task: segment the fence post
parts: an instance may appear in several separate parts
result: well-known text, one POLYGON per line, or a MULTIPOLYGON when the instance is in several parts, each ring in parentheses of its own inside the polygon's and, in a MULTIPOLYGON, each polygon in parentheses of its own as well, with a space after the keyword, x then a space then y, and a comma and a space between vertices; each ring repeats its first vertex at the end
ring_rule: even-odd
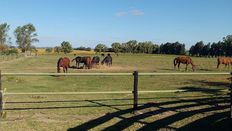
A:
POLYGON ((133 75, 134 77, 133 93, 134 101, 133 106, 133 110, 136 111, 138 107, 138 71, 134 71, 133 75))
POLYGON ((229 88, 230 92, 230 117, 232 120, 232 72, 229 74, 231 74, 231 78, 230 89, 229 88))
POLYGON ((0 117, 2 117, 3 113, 3 91, 2 87, 1 74, 1 69, 0 71, 0 117))

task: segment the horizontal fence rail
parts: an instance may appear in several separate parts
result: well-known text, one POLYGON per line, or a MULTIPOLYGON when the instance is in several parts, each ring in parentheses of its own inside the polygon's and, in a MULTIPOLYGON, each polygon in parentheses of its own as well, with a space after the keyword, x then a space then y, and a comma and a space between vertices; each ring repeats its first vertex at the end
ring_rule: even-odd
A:
MULTIPOLYGON (((80 95, 97 94, 131 94, 134 92, 132 91, 103 91, 101 92, 7 92, 3 94, 6 95, 80 95)), ((152 90, 141 90, 143 91, 138 91, 138 94, 151 93, 170 93, 185 92, 189 90, 154 90, 156 91, 152 90)), ((225 89, 219 91, 223 92, 229 92, 229 90, 225 89)))
MULTIPOLYGON (((5 76, 131 76, 134 74, 132 73, 3 73, 0 75, 5 76)), ((230 75, 230 73, 228 72, 224 72, 220 73, 138 73, 138 76, 167 76, 184 75, 230 75)))
MULTIPOLYGON (((161 73, 137 73, 139 72, 135 71, 132 73, 1 73, 1 70, 0 73, 0 111, 1 115, 4 109, 3 108, 4 103, 3 98, 4 95, 71 95, 84 94, 82 95, 93 94, 133 94, 133 99, 134 101, 133 108, 135 112, 137 110, 138 102, 138 94, 145 93, 162 93, 167 92, 165 93, 172 92, 184 92, 189 90, 166 90, 146 91, 139 91, 138 88, 138 80, 139 76, 178 76, 201 75, 232 75, 232 73, 228 72, 223 72, 217 73, 219 72, 209 73, 161 73), (133 91, 111 91, 93 92, 5 92, 2 87, 1 80, 2 75, 3 76, 133 76, 134 80, 133 81, 133 91)), ((231 106, 230 110, 231 114, 231 119, 232 117, 232 89, 232 84, 231 84, 230 88, 231 106)), ((222 90, 220 91, 225 91, 227 92, 229 90, 222 90)), ((231 83, 232 83, 232 79, 231 78, 231 83)))

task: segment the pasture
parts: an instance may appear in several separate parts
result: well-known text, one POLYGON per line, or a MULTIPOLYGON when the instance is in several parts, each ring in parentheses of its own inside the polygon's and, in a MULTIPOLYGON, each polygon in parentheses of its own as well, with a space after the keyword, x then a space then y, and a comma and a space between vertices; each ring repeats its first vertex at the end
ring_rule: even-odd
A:
MULTIPOLYGON (((229 118, 229 97, 226 90, 230 84, 229 75, 191 75, 186 76, 139 76, 139 90, 171 90, 182 89, 186 90, 185 92, 165 93, 144 93, 139 94, 139 110, 136 114, 132 113, 132 94, 99 94, 77 95, 44 95, 40 94, 28 95, 6 95, 7 98, 5 108, 7 112, 7 117, 0 121, 0 130, 42 130, 79 130, 83 129, 100 130, 147 130, 151 129, 168 130, 191 130, 204 129, 231 130, 229 118)), ((9 93, 32 92, 90 92, 113 91, 132 91, 133 85, 133 76, 62 76, 58 77, 54 76, 4 76, 2 79, 2 85, 9 93)), ((181 65, 181 71, 173 70, 173 59, 177 56, 171 55, 126 54, 121 54, 118 56, 113 55, 113 67, 102 66, 92 69, 69 69, 68 72, 77 73, 83 73, 126 72, 131 73, 136 70, 140 72, 156 72, 160 73, 171 72, 185 72, 185 65, 181 65)), ((42 55, 31 57, 27 57, 6 61, 1 61, 0 69, 4 72, 43 73, 51 73, 56 72, 56 64, 59 57, 64 56, 63 54, 57 55, 52 54, 48 55, 42 55)), ((194 64, 196 65, 196 72, 228 72, 231 70, 220 64, 220 69, 216 69, 217 65, 217 58, 207 58, 193 57, 194 64)), ((71 54, 66 56, 73 59, 75 55, 71 54)), ((189 65, 187 72, 191 72, 191 65, 189 65)))

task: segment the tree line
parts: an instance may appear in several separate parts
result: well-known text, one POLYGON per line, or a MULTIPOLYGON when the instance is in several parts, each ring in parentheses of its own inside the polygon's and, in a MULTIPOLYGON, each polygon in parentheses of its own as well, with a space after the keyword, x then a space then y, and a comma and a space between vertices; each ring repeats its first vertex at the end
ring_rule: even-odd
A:
POLYGON ((197 56, 214 57, 223 56, 232 57, 232 35, 227 35, 229 36, 224 37, 222 41, 210 43, 206 44, 202 41, 197 42, 196 44, 191 46, 190 50, 186 50, 185 45, 184 43, 176 42, 173 43, 169 42, 159 45, 155 44, 150 41, 140 42, 135 41, 137 40, 131 40, 125 43, 121 43, 117 42, 113 43, 109 49, 105 44, 99 44, 93 49, 97 52, 115 52, 116 54, 121 53, 137 53, 158 54, 165 54, 186 55, 197 56))
POLYGON ((137 40, 131 40, 125 43, 122 43, 116 42, 111 45, 111 48, 109 48, 104 44, 98 44, 95 48, 94 50, 97 52, 104 52, 108 51, 111 52, 115 52, 116 54, 121 53, 138 53, 155 54, 172 54, 181 55, 185 54, 185 44, 184 44, 177 42, 172 43, 168 42, 164 44, 161 44, 160 46, 150 41, 140 42, 135 41, 137 40))
POLYGON ((196 56, 213 57, 224 56, 231 57, 232 55, 232 35, 227 35, 229 36, 224 37, 222 41, 216 42, 206 44, 205 45, 203 41, 198 42, 190 48, 189 53, 192 56, 196 56))
MULTIPOLYGON (((198 42, 189 49, 187 52, 184 43, 176 42, 173 43, 169 42, 159 45, 155 44, 151 41, 139 42, 135 40, 131 40, 127 42, 123 43, 115 42, 111 44, 111 47, 107 47, 106 45, 101 43, 96 45, 97 46, 93 49, 97 52, 115 52, 116 54, 121 53, 136 53, 159 54, 168 54, 183 55, 188 54, 192 56, 204 56, 208 57, 227 56, 232 56, 232 35, 227 35, 229 36, 224 37, 222 41, 204 44, 203 40, 198 42)), ((37 37, 36 29, 33 24, 27 24, 22 26, 18 26, 14 31, 14 35, 16 39, 16 43, 23 53, 27 51, 37 51, 35 46, 31 44, 39 41, 37 37)), ((12 43, 11 42, 11 38, 8 36, 8 32, 11 26, 6 23, 2 23, 4 24, 0 24, 0 53, 3 54, 17 53, 18 50, 14 48, 10 48, 12 43)), ((68 53, 72 52, 72 50, 84 50, 89 51, 92 49, 89 47, 84 47, 82 46, 77 48, 73 48, 70 42, 64 40, 60 45, 53 48, 47 48, 46 51, 51 52, 53 51, 59 53, 61 52, 68 53)))

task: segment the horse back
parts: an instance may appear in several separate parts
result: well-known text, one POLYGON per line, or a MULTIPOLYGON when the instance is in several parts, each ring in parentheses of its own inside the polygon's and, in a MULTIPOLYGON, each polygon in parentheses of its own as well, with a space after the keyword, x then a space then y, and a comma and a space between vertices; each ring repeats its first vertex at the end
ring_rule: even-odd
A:
POLYGON ((70 67, 70 59, 66 57, 65 56, 62 60, 62 66, 65 67, 70 67))

